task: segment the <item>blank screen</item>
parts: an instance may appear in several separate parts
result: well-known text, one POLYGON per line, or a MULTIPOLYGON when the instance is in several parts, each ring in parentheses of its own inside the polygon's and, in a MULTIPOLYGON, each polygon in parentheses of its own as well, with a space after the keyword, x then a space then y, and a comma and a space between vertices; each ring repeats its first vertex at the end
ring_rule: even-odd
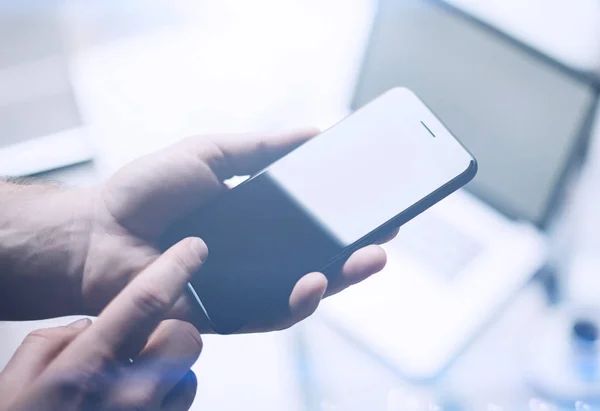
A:
POLYGON ((165 247, 187 236, 193 235, 203 238, 209 249, 209 259, 191 282, 212 321, 219 324, 219 331, 231 331, 251 318, 263 318, 287 313, 289 296, 296 281, 309 272, 322 270, 347 250, 372 242, 368 235, 397 216, 409 218, 405 212, 421 211, 464 183, 474 175, 473 158, 444 128, 437 118, 409 91, 396 88, 273 164, 266 171, 238 186, 184 221, 167 236, 165 247), (428 202, 414 206, 426 197, 428 202))
POLYGON ((594 96, 591 87, 568 76, 554 67, 510 43, 496 34, 428 0, 382 0, 371 38, 355 99, 355 104, 358 108, 383 91, 395 86, 407 86, 419 94, 471 151, 478 160, 480 172, 469 188, 474 193, 511 215, 538 222, 545 216, 553 188, 557 184, 594 96))

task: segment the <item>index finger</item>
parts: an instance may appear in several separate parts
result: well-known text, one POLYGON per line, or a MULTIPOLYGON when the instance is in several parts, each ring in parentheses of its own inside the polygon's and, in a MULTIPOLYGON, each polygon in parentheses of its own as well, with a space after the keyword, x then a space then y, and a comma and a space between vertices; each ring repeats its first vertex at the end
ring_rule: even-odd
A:
POLYGON ((151 334, 182 294, 184 288, 193 274, 197 272, 203 261, 207 259, 208 251, 203 241, 198 238, 187 238, 174 245, 133 280, 105 309, 92 326, 63 352, 63 356, 69 356, 68 361, 76 361, 85 362, 88 355, 97 355, 99 350, 102 356, 117 359, 125 359, 134 358, 145 345, 151 334))

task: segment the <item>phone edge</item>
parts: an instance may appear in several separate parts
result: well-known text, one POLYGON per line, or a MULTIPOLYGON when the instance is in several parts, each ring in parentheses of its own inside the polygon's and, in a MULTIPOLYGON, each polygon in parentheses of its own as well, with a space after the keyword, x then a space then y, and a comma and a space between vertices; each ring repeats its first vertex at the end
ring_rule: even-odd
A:
MULTIPOLYGON (((374 243, 389 230, 400 227, 427 210, 470 182, 476 175, 478 168, 478 164, 476 160, 465 147, 471 158, 469 165, 463 172, 446 183, 405 210, 396 215, 344 249, 318 270, 322 272, 329 278, 335 277, 335 273, 331 273, 332 269, 337 268, 339 264, 345 262, 350 255, 359 249, 374 243)), ((235 327, 222 327, 211 320, 210 315, 203 305, 191 283, 188 283, 187 291, 198 304, 205 316, 212 330, 216 333, 222 335, 226 335, 234 333, 244 327, 244 323, 240 324, 235 327)), ((456 139, 461 145, 460 141, 456 139)))
POLYGON ((354 252, 366 246, 373 244, 387 232, 393 229, 399 228, 427 210, 470 182, 476 175, 478 168, 478 164, 475 158, 467 151, 471 157, 469 165, 464 171, 408 208, 396 215, 355 242, 346 247, 328 263, 319 270, 325 272, 336 266, 341 261, 345 261, 354 252))

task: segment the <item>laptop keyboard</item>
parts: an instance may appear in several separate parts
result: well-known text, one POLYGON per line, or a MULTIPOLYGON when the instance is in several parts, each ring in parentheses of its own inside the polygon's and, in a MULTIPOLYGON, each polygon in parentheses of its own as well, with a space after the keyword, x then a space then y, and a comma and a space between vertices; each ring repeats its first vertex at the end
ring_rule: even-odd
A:
POLYGON ((390 249, 398 249, 412 256, 418 261, 447 281, 455 279, 460 272, 483 251, 484 245, 476 239, 471 237, 454 226, 436 217, 430 213, 424 213, 404 225, 397 236, 390 245, 390 249))

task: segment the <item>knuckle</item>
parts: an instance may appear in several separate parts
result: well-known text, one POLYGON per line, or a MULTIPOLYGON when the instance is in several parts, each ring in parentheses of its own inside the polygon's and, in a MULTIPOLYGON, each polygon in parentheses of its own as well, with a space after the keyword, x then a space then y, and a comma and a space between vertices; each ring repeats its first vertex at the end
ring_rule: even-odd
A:
POLYGON ((34 330, 27 334, 23 342, 29 344, 34 343, 45 342, 52 341, 53 339, 50 332, 46 329, 37 329, 39 330, 34 330))
POLYGON ((172 270, 177 270, 177 272, 186 276, 190 274, 193 269, 199 262, 199 257, 192 255, 191 248, 189 247, 182 247, 185 245, 189 245, 192 239, 188 239, 184 241, 187 244, 182 244, 178 249, 178 253, 171 253, 168 260, 172 270))
POLYGON ((96 360, 88 361, 84 364, 78 364, 75 368, 65 372, 60 375, 59 382, 59 387, 62 393, 68 396, 78 395, 89 395, 100 394, 106 391, 110 385, 110 374, 105 362, 100 356, 96 360))
POLYGON ((135 303, 138 309, 144 314, 151 315, 162 312, 170 308, 171 303, 169 294, 157 285, 144 284, 146 285, 138 288, 135 297, 135 303))
POLYGON ((201 151, 208 157, 209 161, 226 162, 226 156, 219 143, 218 138, 223 136, 209 136, 211 135, 202 137, 200 145, 201 151))
POLYGON ((234 171, 233 166, 226 152, 224 151, 216 138, 211 136, 208 136, 202 139, 202 143, 201 150, 203 159, 205 163, 219 175, 225 175, 232 174, 227 170, 234 171))
POLYGON ((50 328, 33 330, 26 336, 24 340, 24 344, 34 344, 38 345, 42 344, 45 345, 59 343, 70 337, 72 334, 68 328, 64 327, 57 327, 55 328, 50 328))

